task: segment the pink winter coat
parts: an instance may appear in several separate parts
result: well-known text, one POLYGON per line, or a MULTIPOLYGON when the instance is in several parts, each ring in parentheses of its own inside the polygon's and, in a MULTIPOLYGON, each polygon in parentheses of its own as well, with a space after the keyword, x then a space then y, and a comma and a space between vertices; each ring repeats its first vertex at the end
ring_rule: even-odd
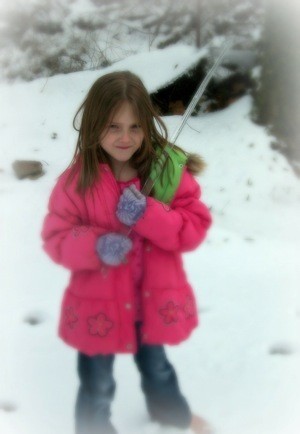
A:
MULTIPOLYGON (((49 212, 45 218, 42 233, 45 250, 54 261, 71 270, 70 280, 63 297, 59 329, 59 335, 67 344, 88 355, 116 353, 135 353, 137 348, 134 305, 135 295, 131 264, 133 252, 128 253, 128 262, 116 267, 110 267, 103 264, 97 255, 95 247, 98 237, 109 232, 128 232, 128 228, 119 222, 115 214, 120 195, 119 187, 108 165, 99 164, 101 177, 83 197, 76 192, 77 174, 67 188, 65 184, 69 169, 61 175, 51 194, 49 202, 49 212)), ((144 214, 132 229, 144 239, 142 252, 143 278, 141 287, 142 319, 141 339, 144 344, 176 344, 186 339, 198 323, 198 317, 196 304, 192 289, 186 278, 182 262, 181 253, 195 249, 203 240, 211 223, 211 217, 208 209, 200 200, 200 187, 192 175, 184 168, 181 181, 172 202, 169 206, 151 197, 147 197, 147 206, 144 214)))

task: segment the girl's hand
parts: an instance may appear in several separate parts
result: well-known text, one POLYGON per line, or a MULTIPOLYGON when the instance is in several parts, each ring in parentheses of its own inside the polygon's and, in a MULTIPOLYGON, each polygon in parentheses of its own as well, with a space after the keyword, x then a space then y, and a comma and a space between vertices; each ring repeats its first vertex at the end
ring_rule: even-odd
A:
POLYGON ((99 257, 106 265, 117 266, 125 262, 126 258, 126 254, 131 250, 132 246, 132 241, 127 236, 117 233, 109 233, 99 237, 96 244, 96 250, 99 257))
POLYGON ((144 213, 146 208, 146 197, 138 190, 133 183, 131 186, 124 189, 119 201, 116 214, 119 220, 123 223, 129 226, 134 225, 144 213))

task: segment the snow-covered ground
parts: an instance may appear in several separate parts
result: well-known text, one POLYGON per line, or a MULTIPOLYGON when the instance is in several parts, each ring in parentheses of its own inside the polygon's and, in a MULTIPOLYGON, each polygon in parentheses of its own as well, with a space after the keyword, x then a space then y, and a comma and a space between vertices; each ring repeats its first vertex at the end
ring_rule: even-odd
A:
MULTIPOLYGON (((204 244, 197 250, 184 256, 186 268, 198 298, 202 324, 188 341, 177 347, 167 347, 168 355, 176 367, 182 388, 193 410, 209 420, 218 434, 298 434, 300 426, 299 402, 300 396, 300 349, 299 244, 300 184, 283 157, 270 149, 271 138, 264 129, 252 123, 250 119, 252 100, 248 95, 222 111, 190 118, 177 143, 189 151, 196 151, 204 157, 208 166, 199 179, 203 192, 203 200, 212 208, 214 224, 204 244)), ((71 125, 74 114, 89 87, 100 74, 117 69, 129 69, 139 74, 150 91, 171 79, 204 53, 187 47, 144 53, 125 59, 106 70, 78 73, 11 85, 0 83, 0 280, 1 296, 0 319, 1 352, 0 365, 0 432, 4 434, 72 434, 74 405, 78 382, 76 372, 76 352, 59 340, 56 333, 60 302, 70 272, 51 262, 41 249, 40 231, 50 192, 58 175, 68 165, 73 153, 76 137, 71 125), (16 159, 37 159, 43 162, 45 175, 37 180, 16 180, 10 164, 16 159)), ((113 421, 122 434, 175 434, 177 430, 163 429, 148 420, 137 373, 131 355, 117 356, 115 371, 118 386, 113 408, 113 421)), ((180 116, 164 117, 171 134, 179 123, 180 116)))

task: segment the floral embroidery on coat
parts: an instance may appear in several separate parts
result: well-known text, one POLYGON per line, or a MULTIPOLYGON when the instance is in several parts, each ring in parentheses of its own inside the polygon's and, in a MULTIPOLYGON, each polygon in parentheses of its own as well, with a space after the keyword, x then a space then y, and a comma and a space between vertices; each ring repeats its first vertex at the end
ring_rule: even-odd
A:
POLYGON ((196 308, 194 300, 193 301, 192 297, 187 297, 186 302, 183 309, 185 314, 185 316, 187 319, 194 316, 196 313, 196 308))
POLYGON ((100 337, 104 337, 108 335, 109 332, 113 326, 113 322, 109 320, 105 314, 100 312, 97 316, 91 317, 88 318, 89 330, 90 334, 95 335, 99 335, 100 337))
POLYGON ((171 301, 169 301, 163 308, 159 310, 160 315, 164 318, 163 319, 164 323, 169 324, 170 324, 173 322, 177 322, 178 320, 178 312, 180 308, 171 301))
POLYGON ((74 308, 71 306, 65 308, 65 321, 69 328, 73 329, 78 321, 78 317, 75 313, 74 308))
POLYGON ((76 238, 85 233, 89 230, 88 226, 82 225, 77 225, 75 226, 74 226, 72 231, 74 238, 76 238))

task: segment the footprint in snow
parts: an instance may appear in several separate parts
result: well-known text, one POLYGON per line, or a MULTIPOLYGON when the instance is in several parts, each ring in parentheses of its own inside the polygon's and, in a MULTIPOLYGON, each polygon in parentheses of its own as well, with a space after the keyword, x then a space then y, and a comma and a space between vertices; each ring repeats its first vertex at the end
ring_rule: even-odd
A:
POLYGON ((256 240, 254 238, 250 237, 244 237, 244 240, 248 242, 253 242, 256 240))
POLYGON ((42 313, 38 312, 34 312, 30 313, 25 317, 23 321, 29 325, 34 326, 38 325, 42 323, 46 320, 46 316, 42 313))
POLYGON ((209 307, 205 306, 200 306, 198 309, 198 313, 204 314, 210 312, 211 309, 209 307))
POLYGON ((0 401, 0 412, 1 410, 8 413, 13 412, 17 410, 17 406, 13 403, 8 401, 0 401))
POLYGON ((295 350, 291 344, 283 342, 279 342, 271 346, 269 350, 269 354, 272 355, 280 355, 284 356, 291 355, 295 352, 295 350))

